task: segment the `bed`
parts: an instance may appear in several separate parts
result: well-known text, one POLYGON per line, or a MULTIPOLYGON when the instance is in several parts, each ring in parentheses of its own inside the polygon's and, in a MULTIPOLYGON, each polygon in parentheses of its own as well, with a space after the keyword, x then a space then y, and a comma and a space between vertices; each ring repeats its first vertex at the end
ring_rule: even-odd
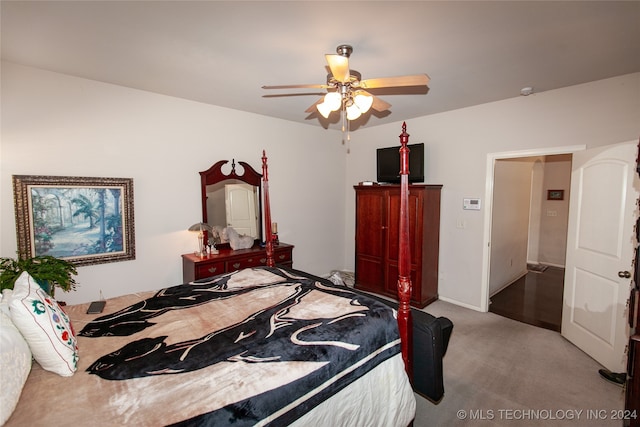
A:
MULTIPOLYGON (((160 426, 232 425, 237 426, 326 425, 407 426, 413 421, 416 403, 410 380, 413 374, 412 317, 409 302, 411 291, 407 210, 408 136, 404 123, 400 147, 402 184, 400 256, 397 309, 357 291, 301 271, 274 265, 266 156, 263 151, 264 220, 266 235, 267 265, 244 269, 150 292, 119 296, 108 300, 104 314, 87 314, 88 303, 62 308, 27 275, 18 279, 12 295, 5 295, 0 302, 3 337, 7 327, 14 326, 25 337, 38 363, 33 362, 12 414, 3 408, 6 426, 73 425, 115 426, 120 425, 160 426), (47 321, 33 326, 34 310, 47 321), (29 335, 27 328, 36 329, 36 338, 29 335)), ((13 350, 11 358, 23 373, 28 355, 13 350)), ((8 383, 3 373, 3 388, 8 383)))

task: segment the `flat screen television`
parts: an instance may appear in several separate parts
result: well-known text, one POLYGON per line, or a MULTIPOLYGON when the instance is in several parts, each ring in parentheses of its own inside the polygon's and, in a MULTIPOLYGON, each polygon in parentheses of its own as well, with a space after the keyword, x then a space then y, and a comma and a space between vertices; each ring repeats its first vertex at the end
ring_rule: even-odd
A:
MULTIPOLYGON (((377 149, 377 182, 382 183, 400 183, 400 155, 399 153, 400 145, 396 146, 377 149)), ((409 175, 408 179, 410 183, 420 182, 424 182, 424 143, 408 144, 409 151, 409 175)))

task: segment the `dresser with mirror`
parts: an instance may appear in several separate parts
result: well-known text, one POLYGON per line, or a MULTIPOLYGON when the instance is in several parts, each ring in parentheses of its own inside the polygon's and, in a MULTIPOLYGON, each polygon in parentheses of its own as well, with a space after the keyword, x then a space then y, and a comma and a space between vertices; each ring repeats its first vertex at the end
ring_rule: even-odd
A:
MULTIPOLYGON (((233 250, 229 243, 218 243, 216 232, 204 231, 204 245, 215 244, 215 251, 207 254, 192 253, 182 254, 183 268, 183 279, 185 283, 245 268, 266 265, 267 259, 264 243, 264 230, 262 205, 262 175, 257 172, 246 162, 222 160, 212 165, 209 169, 201 172, 202 222, 214 230, 220 230, 226 227, 232 227, 240 233, 255 238, 252 248, 233 250)), ((292 245, 281 242, 274 246, 274 256, 276 264, 292 268, 293 262, 292 253, 293 249, 292 245)))

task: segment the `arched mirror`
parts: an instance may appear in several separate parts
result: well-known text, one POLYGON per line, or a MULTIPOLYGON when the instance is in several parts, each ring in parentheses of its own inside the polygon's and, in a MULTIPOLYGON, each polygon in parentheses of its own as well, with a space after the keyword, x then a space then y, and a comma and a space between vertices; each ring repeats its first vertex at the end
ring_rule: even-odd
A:
MULTIPOLYGON (((229 167, 229 160, 220 160, 207 170, 200 172, 201 182, 203 222, 212 227, 233 227, 238 233, 254 237, 256 243, 262 242, 262 210, 261 181, 262 175, 257 172, 247 163, 239 161, 240 170, 236 170, 237 165, 234 159, 229 167), (226 174, 225 170, 230 170, 226 174)), ((215 238, 212 243, 217 243, 215 238)))

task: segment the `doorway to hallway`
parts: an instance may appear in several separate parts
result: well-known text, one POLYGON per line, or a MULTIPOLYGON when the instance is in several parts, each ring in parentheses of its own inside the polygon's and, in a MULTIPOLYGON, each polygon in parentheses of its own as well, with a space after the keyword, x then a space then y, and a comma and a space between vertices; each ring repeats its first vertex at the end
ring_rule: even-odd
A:
POLYGON ((571 154, 556 154, 496 159, 494 167, 491 249, 490 290, 490 300, 489 311, 530 324, 559 332, 562 317, 564 272, 571 172, 571 154), (559 199, 549 197, 551 193, 561 193, 559 199))

